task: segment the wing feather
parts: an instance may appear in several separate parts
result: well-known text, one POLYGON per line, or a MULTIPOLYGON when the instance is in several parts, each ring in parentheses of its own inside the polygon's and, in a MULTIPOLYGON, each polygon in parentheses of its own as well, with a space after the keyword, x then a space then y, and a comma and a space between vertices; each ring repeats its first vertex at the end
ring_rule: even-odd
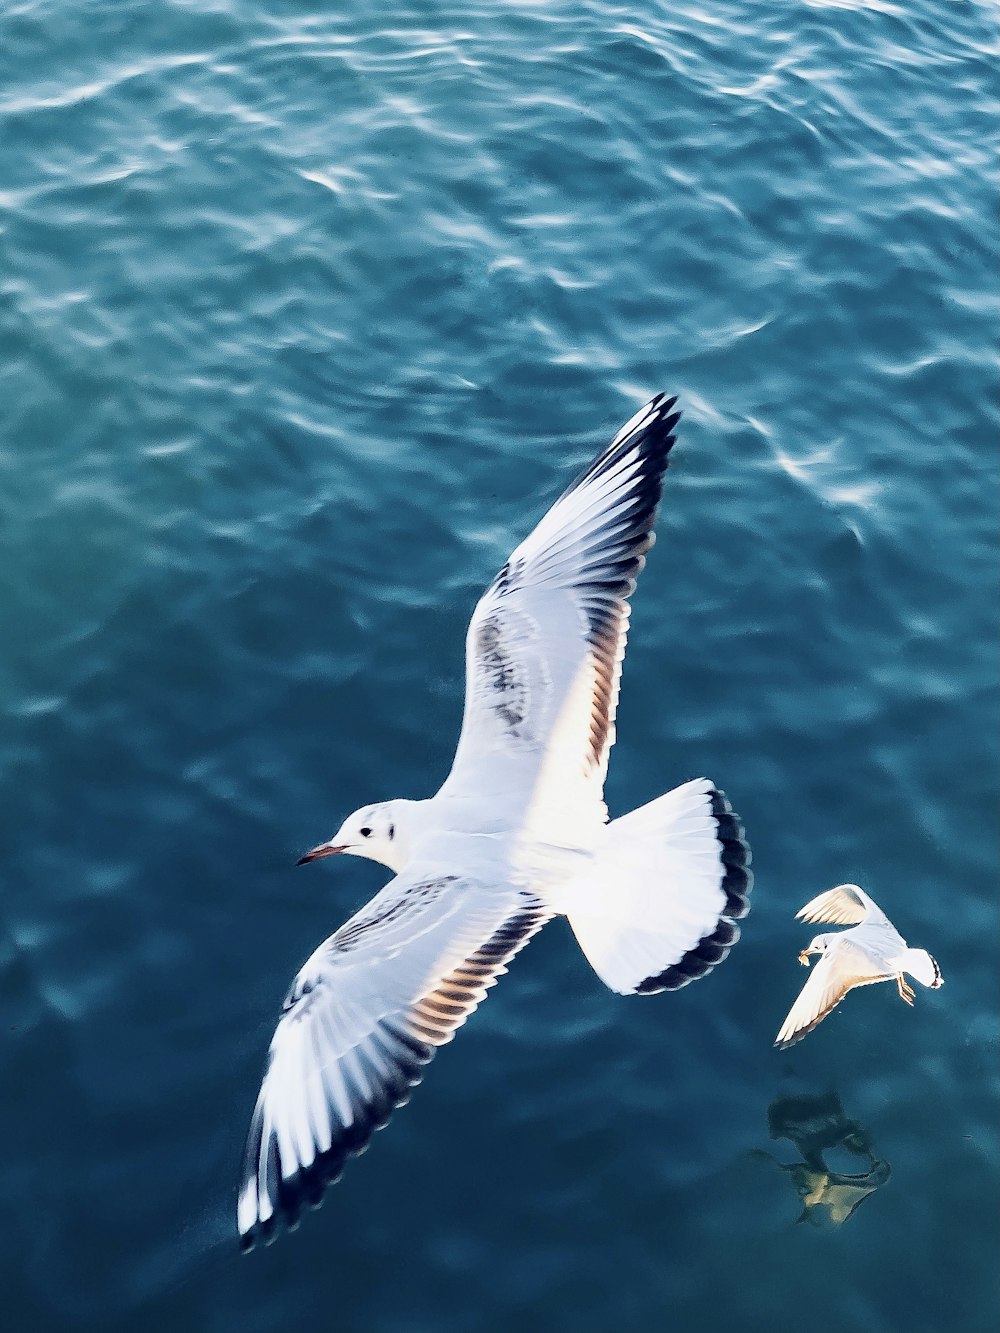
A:
POLYGON ((679 413, 672 410, 676 401, 659 394, 626 424, 608 447, 569 487, 507 561, 477 605, 468 630, 466 697, 462 731, 451 774, 441 794, 462 795, 488 769, 490 791, 528 794, 546 813, 549 838, 558 836, 552 810, 591 808, 604 819, 602 792, 614 730, 621 667, 626 645, 630 598, 653 538, 652 528, 679 413))
POLYGON ((866 920, 887 920, 871 898, 858 885, 842 884, 822 893, 805 905, 796 915, 796 919, 811 923, 830 923, 846 925, 858 924, 866 920))
POLYGON ((245 1147, 237 1222, 244 1245, 274 1236, 279 1218, 293 1226, 304 1202, 317 1203, 326 1184, 338 1178, 347 1158, 363 1150, 370 1138, 408 1098, 436 1047, 450 1040, 518 952, 550 915, 528 892, 448 874, 410 872, 394 880, 313 954, 292 982, 271 1046, 268 1063, 245 1147))
POLYGON ((780 1029, 774 1043, 780 1049, 786 1049, 814 1030, 852 988, 887 980, 893 975, 877 964, 867 953, 849 940, 841 938, 820 960, 813 970, 780 1029))

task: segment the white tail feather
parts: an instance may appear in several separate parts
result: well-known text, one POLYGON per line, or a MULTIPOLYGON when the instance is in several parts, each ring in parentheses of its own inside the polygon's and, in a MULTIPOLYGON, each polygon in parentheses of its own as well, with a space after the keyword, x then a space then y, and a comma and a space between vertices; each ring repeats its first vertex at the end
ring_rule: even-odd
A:
POLYGON ((901 958, 901 968, 927 987, 936 988, 944 984, 939 968, 933 957, 926 950, 915 948, 907 948, 901 958))
POLYGON ((723 795, 706 779, 693 780, 608 825, 605 845, 587 874, 571 885, 558 909, 565 912, 584 953, 602 980, 619 993, 649 993, 678 988, 704 975, 726 956, 740 934, 734 922, 746 914, 751 879, 748 853, 739 824, 723 795))

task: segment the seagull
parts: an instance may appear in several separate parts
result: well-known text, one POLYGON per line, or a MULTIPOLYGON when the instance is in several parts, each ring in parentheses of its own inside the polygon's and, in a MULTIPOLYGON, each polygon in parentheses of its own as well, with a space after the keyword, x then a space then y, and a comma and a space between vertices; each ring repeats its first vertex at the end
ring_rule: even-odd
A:
POLYGON ((811 1032, 852 988, 895 979, 901 1000, 912 1006, 915 992, 904 979, 904 971, 927 987, 938 988, 944 983, 937 963, 927 951, 910 947, 871 897, 856 884, 843 884, 818 895, 799 911, 795 917, 806 922, 827 922, 854 927, 848 930, 818 935, 799 955, 799 961, 808 968, 810 954, 823 955, 783 1023, 774 1044, 784 1050, 811 1032))
POLYGON ((705 975, 726 957, 737 938, 752 882, 743 830, 724 794, 705 778, 696 779, 611 822, 603 795, 627 635, 630 597, 645 561, 679 413, 661 393, 640 410, 559 498, 505 563, 474 609, 466 640, 466 693, 461 734, 450 774, 436 795, 426 800, 390 800, 363 807, 347 818, 335 835, 303 856, 299 864, 346 853, 380 862, 396 876, 310 956, 291 984, 276 1029, 246 1142, 236 1219, 244 1249, 296 1224, 303 1203, 314 1203, 410 1093, 437 1047, 449 1041, 518 952, 552 916, 566 915, 585 955, 606 986, 625 995, 676 990, 705 975))

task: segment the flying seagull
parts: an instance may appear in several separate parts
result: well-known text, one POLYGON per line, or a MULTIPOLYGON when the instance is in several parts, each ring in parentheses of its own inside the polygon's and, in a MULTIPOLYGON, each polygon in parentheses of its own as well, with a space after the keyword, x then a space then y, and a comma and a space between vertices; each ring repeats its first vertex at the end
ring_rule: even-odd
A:
POLYGON ((661 393, 640 410, 564 493, 507 561, 475 607, 466 640, 466 695, 462 729, 451 773, 433 799, 393 800, 364 807, 348 817, 333 838, 308 852, 302 863, 345 852, 380 862, 396 877, 311 955, 291 984, 274 1037, 246 1144, 238 1202, 238 1228, 245 1245, 274 1236, 280 1221, 294 1225, 303 1202, 318 1203, 322 1191, 408 1097, 436 1048, 451 1039, 513 957, 552 916, 566 915, 587 958, 608 987, 623 994, 648 994, 681 988, 721 963, 737 939, 751 884, 744 833, 721 790, 699 778, 610 823, 603 797, 632 593, 647 553, 679 412, 661 393))
POLYGON ((853 926, 848 930, 817 935, 798 958, 808 968, 810 954, 822 955, 782 1025, 774 1044, 784 1050, 811 1032, 852 988, 895 979, 901 999, 912 1006, 915 993, 902 974, 907 973, 926 987, 936 988, 944 984, 938 964, 926 950, 910 948, 872 898, 857 885, 843 884, 818 895, 797 913, 796 919, 853 926))

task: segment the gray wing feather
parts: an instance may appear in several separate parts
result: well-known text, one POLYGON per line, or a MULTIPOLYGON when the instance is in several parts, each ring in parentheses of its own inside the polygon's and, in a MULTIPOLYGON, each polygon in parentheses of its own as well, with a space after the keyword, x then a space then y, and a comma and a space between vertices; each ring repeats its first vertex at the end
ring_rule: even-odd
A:
POLYGON ((313 954, 293 980, 271 1046, 246 1145, 238 1207, 238 1226, 245 1245, 274 1234, 279 1219, 293 1225, 304 1202, 317 1203, 326 1184, 338 1178, 347 1157, 363 1150, 374 1131, 386 1123, 393 1109, 407 1101, 436 1047, 450 1040, 515 955, 550 916, 530 893, 503 885, 489 885, 451 874, 413 872, 396 878, 313 954))
POLYGON ((476 607, 466 639, 466 697, 462 731, 452 771, 441 794, 463 794, 488 766, 491 791, 530 789, 544 764, 547 790, 559 804, 568 784, 575 792, 594 779, 599 800, 613 739, 619 677, 627 636, 628 602, 652 539, 652 528, 679 413, 672 411, 675 401, 658 395, 623 428, 607 450, 581 474, 510 557, 476 607))
POLYGON ((842 935, 816 965, 788 1014, 775 1040, 775 1045, 784 1049, 794 1044, 815 1029, 852 988, 889 979, 894 974, 886 969, 885 964, 842 935))
POLYGON ((887 917, 864 890, 853 884, 843 884, 821 893, 804 906, 796 915, 796 919, 808 922, 826 922, 844 925, 855 925, 866 921, 874 923, 887 923, 887 917))

